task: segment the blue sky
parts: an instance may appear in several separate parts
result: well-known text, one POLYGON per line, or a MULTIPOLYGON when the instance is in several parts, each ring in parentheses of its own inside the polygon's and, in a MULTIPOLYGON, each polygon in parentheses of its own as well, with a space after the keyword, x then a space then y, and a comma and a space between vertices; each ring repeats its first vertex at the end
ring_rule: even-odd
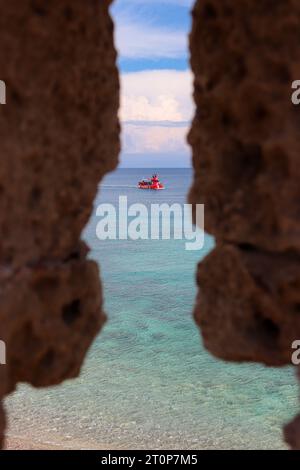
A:
POLYGON ((193 115, 192 92, 192 78, 189 70, 188 51, 188 33, 190 29, 190 10, 193 0, 115 0, 111 9, 115 24, 115 38, 119 56, 118 60, 121 73, 121 105, 120 116, 122 124, 122 144, 121 167, 183 167, 190 166, 190 152, 185 141, 190 121, 193 115))

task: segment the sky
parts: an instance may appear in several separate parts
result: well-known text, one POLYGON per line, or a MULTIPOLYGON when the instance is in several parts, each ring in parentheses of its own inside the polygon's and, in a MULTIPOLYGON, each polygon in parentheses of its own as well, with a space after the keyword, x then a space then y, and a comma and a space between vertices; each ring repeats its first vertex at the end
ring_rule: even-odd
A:
POLYGON ((193 114, 192 91, 192 77, 189 66, 188 47, 188 35, 191 21, 190 10, 194 0, 115 0, 110 10, 115 23, 115 41, 119 56, 118 61, 121 74, 121 103, 120 116, 122 127, 122 140, 121 167, 143 167, 147 168, 180 167, 190 167, 190 150, 186 143, 186 137, 193 114))

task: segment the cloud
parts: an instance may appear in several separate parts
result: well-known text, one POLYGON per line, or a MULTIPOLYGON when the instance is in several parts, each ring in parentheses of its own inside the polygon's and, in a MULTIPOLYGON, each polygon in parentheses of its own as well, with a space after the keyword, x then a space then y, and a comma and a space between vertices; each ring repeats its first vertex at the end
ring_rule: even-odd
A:
POLYGON ((117 48, 122 59, 149 59, 153 60, 164 59, 181 59, 186 58, 188 49, 188 39, 186 22, 189 17, 189 8, 192 4, 194 0, 118 0, 113 4, 112 11, 116 26, 115 37, 117 48), (166 15, 166 7, 174 13, 170 17, 166 15), (177 25, 171 22, 177 17, 177 25))
POLYGON ((186 122, 191 120, 193 113, 192 90, 192 75, 190 71, 160 70, 154 71, 146 71, 130 73, 125 73, 121 75, 121 110, 120 115, 122 121, 157 121, 186 122))
POLYGON ((165 70, 147 70, 121 74, 121 105, 120 116, 122 123, 122 160, 128 158, 132 162, 137 162, 140 158, 161 160, 165 158, 171 160, 182 156, 183 161, 187 162, 190 154, 186 141, 186 136, 193 113, 192 90, 192 76, 190 71, 169 70, 168 68, 179 67, 186 63, 188 55, 188 33, 190 18, 188 10, 193 5, 193 0, 118 0, 113 3, 112 11, 116 26, 115 33, 117 48, 124 67, 140 69, 148 69, 152 66, 159 68, 165 67, 165 70))
POLYGON ((123 153, 128 154, 142 154, 171 153, 181 153, 186 154, 188 150, 186 142, 186 137, 188 130, 188 126, 184 127, 172 127, 131 125, 125 124, 123 128, 122 138, 123 142, 123 153))
POLYGON ((123 144, 123 153, 133 155, 142 154, 181 153, 186 155, 189 151, 186 141, 189 124, 193 114, 192 91, 192 76, 189 71, 157 70, 121 74, 121 107, 120 114, 123 130, 122 136, 123 144))
POLYGON ((148 59, 155 60, 164 58, 169 59, 185 58, 188 50, 188 39, 185 31, 174 31, 161 28, 140 22, 139 20, 135 21, 120 14, 117 21, 115 37, 117 49, 122 58, 131 59, 148 59))

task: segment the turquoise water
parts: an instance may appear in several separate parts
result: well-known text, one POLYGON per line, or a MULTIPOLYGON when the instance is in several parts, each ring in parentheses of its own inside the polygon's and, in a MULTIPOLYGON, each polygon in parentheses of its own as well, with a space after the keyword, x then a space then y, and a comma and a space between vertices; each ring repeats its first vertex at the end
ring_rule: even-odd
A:
MULTIPOLYGON (((197 263, 213 246, 213 240, 208 235, 202 251, 186 251, 182 240, 130 241, 99 241, 95 234, 97 219, 94 213, 84 235, 91 247, 91 257, 101 263, 101 273, 104 285, 105 307, 109 321, 91 349, 80 378, 59 387, 38 391, 23 385, 7 403, 10 413, 9 435, 22 436, 39 442, 58 443, 73 448, 84 447, 150 448, 213 449, 247 449, 284 448, 281 435, 281 426, 297 412, 297 389, 293 371, 289 368, 273 369, 251 364, 237 365, 215 360, 203 349, 200 337, 191 317, 195 292, 194 275, 197 263)), ((167 185, 167 191, 156 192, 140 191, 135 188, 137 180, 148 175, 149 170, 119 170, 105 179, 96 202, 117 202, 119 195, 128 195, 128 202, 184 202, 191 178, 191 170, 175 170, 165 169, 160 171, 161 178, 167 185)))

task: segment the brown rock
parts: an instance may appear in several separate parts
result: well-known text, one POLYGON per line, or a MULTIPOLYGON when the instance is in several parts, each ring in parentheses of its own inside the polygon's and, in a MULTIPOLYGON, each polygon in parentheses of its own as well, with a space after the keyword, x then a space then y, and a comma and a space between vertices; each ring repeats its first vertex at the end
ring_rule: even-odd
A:
MULTIPOLYGON (((0 397, 14 389, 17 382, 25 381, 37 386, 56 384, 63 380, 77 375, 88 347, 106 319, 101 308, 101 292, 97 264, 86 259, 87 250, 80 242, 80 235, 91 214, 93 201, 100 181, 104 174, 116 167, 119 149, 118 96, 119 85, 116 64, 116 54, 113 44, 113 25, 108 13, 109 0, 83 2, 79 0, 12 0, 8 2, 0 0, 0 34, 1 50, 0 61, 1 79, 6 82, 7 104, 0 107, 0 337, 7 345, 7 365, 0 367, 1 378, 0 397)), ((5 422, 0 416, 0 436, 5 422)))
POLYGON ((286 441, 290 446, 293 450, 300 450, 300 416, 299 414, 292 422, 285 426, 284 431, 284 436, 286 441))
POLYGON ((298 127, 300 108, 291 103, 291 82, 300 76, 300 35, 299 31, 300 5, 298 1, 262 0, 258 4, 250 0, 237 1, 231 0, 196 1, 191 39, 191 62, 195 77, 195 99, 197 110, 189 139, 192 146, 195 171, 195 179, 190 198, 192 202, 203 202, 206 207, 206 229, 218 239, 238 243, 248 243, 270 251, 300 250, 299 224, 300 204, 300 167, 299 163, 300 141, 298 127))
POLYGON ((291 347, 293 341, 300 338, 300 320, 299 316, 300 294, 300 267, 299 258, 291 254, 272 254, 255 250, 242 249, 229 245, 220 245, 199 265, 197 278, 199 287, 198 299, 195 311, 195 318, 201 329, 206 347, 217 356, 227 360, 246 361, 257 361, 274 366, 290 364, 293 351, 291 347))
POLYGON ((60 383, 63 379, 77 376, 86 352, 93 338, 105 321, 105 316, 101 311, 102 298, 97 264, 92 261, 87 261, 84 255, 82 258, 69 260, 64 263, 42 264, 33 268, 24 268, 10 278, 2 279, 2 288, 0 296, 1 315, 6 326, 2 334, 7 346, 7 388, 6 392, 10 392, 18 381, 27 382, 35 386, 46 386, 60 383))
MULTIPOLYGON (((227 0, 198 0, 193 11, 193 26, 191 36, 191 63, 195 78, 195 93, 196 112, 189 138, 193 151, 195 178, 190 194, 190 203, 205 203, 205 229, 216 237, 217 247, 198 268, 199 293, 194 316, 202 331, 206 347, 217 356, 227 360, 244 361, 259 361, 269 365, 281 365, 291 363, 292 341, 300 338, 299 306, 300 294, 300 151, 299 124, 300 108, 291 103, 292 81, 300 78, 300 3, 296 0, 263 0, 259 2, 227 0)), ((292 447, 299 448, 300 432, 299 418, 285 432, 292 447)))
POLYGON ((90 0, 86 3, 79 0, 41 0, 9 1, 1 0, 0 31, 1 47, 0 70, 7 89, 7 104, 0 109, 0 131, 1 153, 0 182, 1 193, 0 212, 0 261, 20 267, 25 263, 63 257, 75 249, 83 227, 90 217, 94 197, 100 180, 104 174, 116 167, 119 148, 119 127, 117 119, 118 103, 118 78, 115 63, 116 56, 112 43, 112 23, 107 12, 109 1, 90 0))

